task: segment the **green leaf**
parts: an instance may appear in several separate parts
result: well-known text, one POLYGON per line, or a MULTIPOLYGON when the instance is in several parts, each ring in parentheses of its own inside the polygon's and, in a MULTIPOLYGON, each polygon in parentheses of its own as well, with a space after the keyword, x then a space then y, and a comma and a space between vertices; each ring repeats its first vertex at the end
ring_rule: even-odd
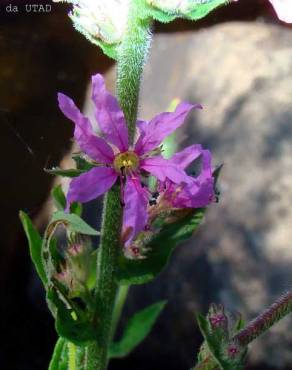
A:
POLYGON ((65 303, 64 300, 64 295, 62 299, 60 298, 55 285, 48 290, 47 297, 50 306, 54 305, 55 327, 57 332, 61 337, 65 338, 73 343, 77 345, 83 345, 87 342, 96 339, 96 331, 92 323, 88 319, 85 313, 75 307, 69 307, 69 301, 65 303))
POLYGON ((20 211, 19 215, 26 235, 28 240, 29 244, 30 255, 33 262, 36 270, 40 278, 44 285, 46 285, 48 281, 43 263, 42 256, 42 240, 38 232, 34 227, 28 215, 24 212, 20 211))
POLYGON ((54 223, 61 222, 67 224, 69 229, 73 232, 74 232, 87 235, 97 235, 100 233, 94 229, 76 214, 69 214, 61 211, 57 211, 59 212, 54 213, 51 220, 51 224, 54 223))
POLYGON ((61 211, 65 209, 66 205, 66 198, 62 189, 62 187, 61 185, 57 185, 52 189, 51 194, 56 208, 61 211))
POLYGON ((68 368, 68 355, 67 342, 64 338, 59 337, 55 346, 51 361, 50 362, 48 370, 67 370, 68 368))
POLYGON ((50 362, 48 370, 81 370, 85 368, 85 362, 86 358, 85 354, 86 348, 85 346, 77 346, 71 342, 67 341, 65 338, 59 337, 55 346, 52 358, 50 362))
POLYGON ((80 155, 76 155, 72 157, 75 162, 76 162, 76 167, 78 168, 66 169, 62 169, 58 167, 54 167, 51 169, 45 169, 45 173, 46 172, 53 175, 72 178, 77 177, 95 167, 96 165, 92 163, 89 162, 80 155))
POLYGON ((158 317, 165 305, 167 301, 161 301, 150 306, 134 314, 128 323, 124 331, 122 338, 119 342, 115 342, 111 344, 109 354, 110 358, 125 357, 144 340, 150 332, 158 317))
MULTIPOLYGON (((52 189, 51 193, 54 203, 54 204, 58 211, 64 211, 66 207, 66 198, 61 185, 57 185, 52 189)), ((70 212, 76 214, 77 216, 81 216, 82 212, 82 204, 78 202, 73 202, 70 206, 70 212)))
POLYGON ((76 164, 76 168, 79 170, 84 171, 88 171, 96 166, 94 164, 89 162, 81 155, 73 155, 72 158, 75 162, 76 164))
POLYGON ((70 212, 77 215, 77 216, 81 217, 83 208, 81 203, 77 202, 73 202, 72 204, 71 202, 70 208, 70 212))
POLYGON ((58 167, 54 167, 51 169, 44 169, 45 171, 46 172, 52 175, 53 175, 72 178, 80 176, 82 173, 86 172, 86 171, 75 169, 62 169, 58 167))
POLYGON ((189 214, 177 222, 178 223, 169 224, 163 227, 159 234, 152 239, 146 246, 148 251, 143 259, 129 259, 125 257, 122 250, 118 260, 118 264, 116 272, 116 276, 119 283, 128 285, 133 284, 143 284, 150 281, 156 277, 166 265, 175 247, 180 243, 191 237, 202 221, 204 214, 204 209, 196 209, 193 213, 189 214))

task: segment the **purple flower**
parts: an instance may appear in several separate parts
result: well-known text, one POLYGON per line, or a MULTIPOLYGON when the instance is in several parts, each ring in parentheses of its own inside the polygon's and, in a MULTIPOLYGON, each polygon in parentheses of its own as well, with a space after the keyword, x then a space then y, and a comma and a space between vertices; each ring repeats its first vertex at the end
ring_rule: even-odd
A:
POLYGON ((137 141, 133 146, 128 143, 128 131, 123 113, 115 97, 106 90, 104 79, 99 73, 92 77, 92 98, 95 105, 95 117, 102 134, 102 138, 96 135, 88 118, 82 114, 71 99, 64 94, 58 93, 58 99, 60 108, 66 117, 73 121, 75 125, 74 136, 80 148, 87 156, 91 158, 96 166, 71 181, 67 197, 67 210, 72 202, 77 201, 84 203, 96 198, 104 193, 112 187, 118 178, 120 179, 121 187, 121 202, 125 204, 123 224, 124 229, 132 230, 126 244, 132 240, 135 235, 144 229, 147 222, 147 207, 150 195, 150 191, 142 184, 142 179, 149 174, 153 175, 161 182, 169 182, 174 185, 183 186, 194 183, 194 179, 187 175, 177 156, 169 160, 162 157, 160 145, 162 141, 184 122, 185 118, 192 108, 202 108, 197 104, 193 105, 185 102, 179 104, 174 112, 165 112, 158 115, 148 122, 138 121, 139 135, 137 141))
MULTIPOLYGON (((193 209, 205 207, 212 202, 216 200, 214 179, 211 162, 211 153, 207 150, 203 149, 200 144, 189 146, 180 152, 173 155, 170 160, 173 166, 177 166, 184 171, 192 162, 200 160, 200 172, 196 177, 190 176, 190 181, 186 183, 175 183, 168 178, 163 181, 158 181, 157 187, 157 191, 153 193, 147 209, 148 216, 147 219, 147 226, 130 241, 125 252, 126 257, 132 259, 143 259, 149 250, 147 244, 155 234, 159 233, 161 227, 160 223, 156 224, 157 219, 163 220, 164 224, 176 222, 181 218, 192 212, 193 209)), ((124 229, 124 235, 127 230, 124 229)))
POLYGON ((160 197, 159 201, 164 207, 179 208, 198 208, 207 206, 211 202, 215 200, 214 185, 214 179, 212 174, 211 155, 210 151, 203 149, 201 145, 198 144, 192 145, 173 155, 170 160, 173 165, 177 165, 182 170, 186 169, 194 160, 201 159, 201 169, 199 175, 195 177, 191 177, 191 182, 178 184, 171 181, 168 178, 161 182, 159 186, 160 197))

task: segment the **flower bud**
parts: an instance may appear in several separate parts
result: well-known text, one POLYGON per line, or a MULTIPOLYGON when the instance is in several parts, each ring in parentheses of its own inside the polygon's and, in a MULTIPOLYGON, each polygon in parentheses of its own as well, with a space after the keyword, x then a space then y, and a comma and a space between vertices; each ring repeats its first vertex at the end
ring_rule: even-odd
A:
POLYGON ((246 349, 242 346, 235 340, 233 340, 229 342, 224 351, 224 354, 227 360, 230 361, 234 361, 236 362, 241 360, 244 355, 246 351, 246 349))
POLYGON ((92 254, 92 250, 90 245, 82 242, 83 243, 74 243, 69 245, 66 250, 65 255, 65 262, 59 266, 59 272, 54 275, 54 278, 67 288, 69 293, 69 297, 78 297, 82 295, 86 290, 90 289, 90 280, 93 270, 93 263, 92 254))
POLYGON ((131 259, 144 259, 146 254, 149 249, 148 247, 147 249, 147 245, 152 238, 154 234, 153 232, 149 230, 145 230, 145 231, 139 233, 135 239, 130 246, 126 247, 124 250, 125 257, 131 259))
POLYGON ((76 29, 82 33, 93 42, 97 40, 103 41, 107 44, 115 44, 121 42, 121 41, 126 29, 127 19, 129 4, 129 0, 52 0, 55 2, 67 2, 73 4, 73 8, 69 15, 76 29))
POLYGON ((208 319, 212 329, 215 330, 219 328, 224 329, 222 330, 227 331, 228 327, 228 319, 224 311, 224 309, 223 305, 218 305, 212 304, 209 310, 208 315, 208 319))
POLYGON ((73 289, 74 279, 69 268, 68 269, 68 265, 63 265, 62 267, 61 265, 61 270, 60 272, 55 274, 54 277, 59 282, 70 290, 72 290, 73 289))
POLYGON ((92 249, 88 244, 84 243, 74 243, 69 245, 66 252, 67 262, 74 278, 77 281, 82 285, 86 285, 90 272, 91 261, 92 253, 92 249))

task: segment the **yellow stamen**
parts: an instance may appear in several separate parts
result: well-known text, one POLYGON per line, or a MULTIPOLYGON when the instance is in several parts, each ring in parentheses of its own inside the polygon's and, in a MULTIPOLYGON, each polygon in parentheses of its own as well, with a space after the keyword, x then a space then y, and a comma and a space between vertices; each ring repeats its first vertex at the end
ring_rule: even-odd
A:
POLYGON ((114 167, 117 172, 122 174, 126 173, 127 174, 137 170, 137 169, 139 165, 139 157, 133 152, 127 151, 129 152, 125 152, 117 154, 115 158, 113 163, 114 167))

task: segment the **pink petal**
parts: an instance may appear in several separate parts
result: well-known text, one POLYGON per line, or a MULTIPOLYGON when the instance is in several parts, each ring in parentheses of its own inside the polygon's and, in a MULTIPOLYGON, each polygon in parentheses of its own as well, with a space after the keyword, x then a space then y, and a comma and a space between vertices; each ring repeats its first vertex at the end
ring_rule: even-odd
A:
POLYGON ((292 4, 291 0, 270 0, 270 1, 274 8, 276 12, 279 19, 287 23, 292 23, 292 4))
POLYGON ((138 120, 136 124, 136 127, 137 125, 139 136, 138 134, 138 139, 136 142, 134 151, 138 154, 138 155, 143 153, 144 140, 146 133, 146 129, 148 124, 146 121, 138 120))
POLYGON ((69 119, 75 123, 74 136, 76 140, 82 151, 96 161, 103 163, 110 163, 113 161, 114 155, 112 148, 101 138, 100 138, 93 133, 92 127, 90 122, 88 118, 83 115, 79 110, 74 103, 72 99, 59 92, 58 97, 59 106, 64 115, 69 119))
POLYGON ((138 139, 137 143, 135 147, 135 152, 140 155, 148 152, 159 146, 159 145, 163 140, 180 126, 182 125, 187 115, 191 109, 202 109, 201 105, 197 104, 193 105, 187 102, 183 102, 179 104, 174 112, 165 112, 158 115, 151 120, 147 125, 143 125, 142 129, 143 131, 142 138, 138 139))
POLYGON ((185 183, 191 182, 192 178, 186 174, 184 170, 170 160, 165 159, 161 157, 157 156, 158 157, 152 157, 144 159, 140 164, 141 168, 155 176, 159 181, 165 181, 167 178, 173 182, 177 184, 184 182, 185 183))
POLYGON ((170 158, 171 162, 177 164, 180 168, 184 169, 193 161, 199 157, 202 153, 202 146, 199 144, 195 144, 188 147, 177 153, 176 153, 170 158))
MULTIPOLYGON (((180 208, 188 207, 189 208, 195 208, 204 207, 214 200, 215 196, 214 191, 214 179, 212 175, 211 154, 209 150, 202 150, 202 160, 201 173, 189 183, 184 186, 182 191, 178 193, 173 202, 173 206, 180 208)), ((168 192, 169 194, 174 190, 175 190, 173 186, 169 188, 168 192)))
POLYGON ((95 167, 87 172, 72 180, 70 184, 69 190, 67 196, 67 210, 72 202, 77 201, 82 203, 87 202, 94 199, 98 197, 104 193, 113 186, 117 178, 117 175, 113 169, 108 167, 95 167))
POLYGON ((128 178, 125 186, 124 199, 125 206, 124 210, 123 221, 123 229, 132 228, 132 231, 129 238, 126 243, 126 246, 128 246, 136 235, 143 230, 147 222, 147 215, 148 195, 146 191, 142 187, 139 180, 130 178, 128 178))
POLYGON ((199 182, 194 180, 192 184, 187 184, 185 188, 178 195, 173 202, 173 206, 179 208, 197 208, 204 207, 211 203, 214 199, 214 188, 213 181, 210 179, 203 182, 199 182))
POLYGON ((128 131, 125 120, 124 115, 115 97, 110 94, 106 89, 104 80, 101 74, 97 74, 92 77, 92 98, 95 104, 96 109, 95 112, 95 116, 98 123, 107 140, 118 147, 121 152, 128 150, 128 131))

